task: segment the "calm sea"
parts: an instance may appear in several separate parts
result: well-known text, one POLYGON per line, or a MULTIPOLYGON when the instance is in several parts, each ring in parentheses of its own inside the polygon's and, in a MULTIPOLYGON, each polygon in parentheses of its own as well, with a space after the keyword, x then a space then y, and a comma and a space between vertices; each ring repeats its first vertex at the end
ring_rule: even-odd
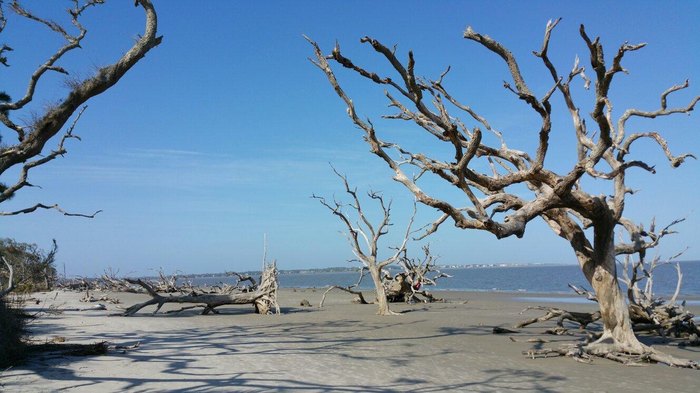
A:
MULTIPOLYGON (((433 290, 503 291, 533 293, 569 294, 574 293, 567 287, 568 282, 591 289, 577 265, 560 266, 548 265, 531 265, 531 266, 452 268, 441 270, 454 277, 440 279, 437 286, 433 290)), ((293 288, 320 288, 332 285, 348 286, 355 283, 358 278, 357 272, 311 272, 307 273, 280 273, 280 287, 293 288)), ((696 297, 700 295, 700 261, 680 262, 683 277, 681 295, 696 297)), ((675 291, 677 280, 677 273, 673 265, 661 265, 654 272, 654 293, 661 295, 669 295, 675 291)), ((226 283, 236 282, 232 277, 198 277, 192 280, 195 285, 226 283)), ((360 288, 365 289, 372 289, 371 279, 366 275, 360 288)))

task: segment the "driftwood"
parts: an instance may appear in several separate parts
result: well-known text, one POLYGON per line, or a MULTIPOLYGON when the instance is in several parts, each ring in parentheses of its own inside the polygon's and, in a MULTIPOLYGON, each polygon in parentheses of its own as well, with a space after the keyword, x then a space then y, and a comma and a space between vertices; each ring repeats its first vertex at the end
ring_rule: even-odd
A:
MULTIPOLYGON (((625 258, 620 281, 626 284, 629 304, 628 308, 633 331, 638 332, 652 332, 664 337, 669 336, 686 339, 678 346, 700 346, 700 331, 694 320, 694 315, 685 309, 685 302, 677 303, 683 276, 679 263, 674 264, 678 277, 674 294, 668 300, 653 294, 653 271, 659 266, 669 264, 677 255, 662 263, 658 257, 647 263, 642 252, 638 261, 632 262, 630 257, 625 258)), ((532 357, 568 356, 584 362, 590 362, 593 357, 601 357, 620 362, 627 365, 635 365, 652 362, 665 364, 676 367, 699 369, 700 365, 694 361, 676 358, 650 348, 642 353, 627 350, 623 347, 613 344, 587 342, 583 344, 560 348, 548 348, 526 351, 525 354, 532 357)), ((569 334, 563 327, 563 320, 570 320, 579 323, 581 330, 600 319, 600 313, 573 312, 556 308, 540 307, 528 307, 523 312, 531 309, 546 310, 545 315, 518 323, 514 327, 519 328, 532 324, 557 318, 557 329, 546 330, 546 334, 569 334)), ((568 284, 576 293, 593 301, 597 301, 596 295, 585 288, 568 284)))
MULTIPOLYGON (((426 303, 443 301, 443 299, 437 298, 425 289, 426 286, 435 286, 438 279, 450 276, 437 270, 435 266, 435 257, 431 255, 429 245, 423 246, 424 256, 423 260, 409 259, 404 248, 398 263, 404 270, 392 276, 383 269, 381 281, 388 303, 403 302, 409 303, 418 302, 426 303), (428 277, 428 273, 436 273, 433 278, 428 277)), ((337 289, 355 295, 353 302, 361 304, 371 304, 365 300, 361 291, 357 290, 368 270, 367 266, 361 266, 358 281, 354 284, 347 286, 332 285, 327 288, 322 297, 319 307, 323 307, 327 294, 332 290, 337 289)))
POLYGON ((344 287, 335 285, 333 286, 329 286, 323 295, 319 304, 319 307, 323 307, 325 300, 327 295, 331 290, 336 289, 355 295, 355 298, 353 299, 353 303, 364 304, 372 304, 366 301, 361 291, 352 290, 353 286, 344 287))
MULTIPOLYGON (((648 262, 644 260, 644 255, 640 255, 639 259, 633 263, 629 257, 625 259, 623 270, 623 276, 621 280, 627 284, 630 316, 636 330, 644 330, 655 331, 662 336, 671 335, 678 338, 688 338, 692 343, 694 335, 696 341, 700 331, 694 320, 695 315, 685 309, 685 302, 677 302, 682 284, 683 275, 679 263, 671 262, 683 253, 681 253, 663 262, 657 257, 648 262), (653 291, 654 279, 653 275, 656 268, 665 265, 672 265, 677 273, 677 280, 674 294, 668 299, 656 296, 653 291)), ((652 230, 654 225, 652 221, 652 230)))
POLYGON ((560 356, 564 356, 571 357, 579 361, 586 363, 590 363, 593 357, 600 357, 611 360, 616 361, 629 366, 638 365, 642 365, 650 363, 660 363, 675 367, 696 369, 700 369, 700 365, 696 362, 689 360, 676 358, 650 348, 643 353, 626 352, 623 348, 613 344, 608 345, 601 343, 585 343, 566 347, 535 349, 522 352, 533 359, 560 356))
POLYGON ((593 313, 583 312, 574 312, 552 307, 533 306, 535 307, 528 307, 520 312, 521 316, 525 312, 532 309, 541 310, 545 310, 546 312, 543 316, 522 321, 518 323, 513 327, 517 328, 521 328, 536 323, 547 321, 556 318, 558 327, 563 327, 563 320, 569 320, 579 324, 580 329, 585 329, 590 324, 599 320, 601 317, 599 310, 593 313))
POLYGON ((176 312, 199 307, 203 308, 202 314, 219 313, 214 309, 222 305, 253 304, 257 313, 263 314, 276 313, 280 312, 277 300, 278 279, 276 266, 273 262, 267 266, 263 272, 260 285, 252 291, 233 293, 203 293, 194 288, 188 293, 176 295, 170 294, 166 296, 162 295, 148 282, 141 279, 125 279, 129 283, 141 286, 151 297, 149 301, 133 305, 124 311, 123 316, 132 316, 143 308, 152 305, 156 305, 155 314, 167 303, 193 303, 193 306, 186 306, 180 309, 168 312, 176 312))
POLYGON ((408 258, 405 250, 398 264, 403 268, 403 272, 397 274, 393 277, 385 277, 384 284, 386 288, 387 295, 389 302, 404 302, 408 303, 419 302, 429 303, 444 300, 435 297, 424 288, 428 286, 436 286, 438 279, 452 276, 440 272, 436 267, 435 263, 437 258, 431 254, 429 244, 422 247, 424 255, 422 259, 408 258), (429 276, 430 272, 435 274, 431 279, 429 276))
POLYGON ((322 308, 324 304, 327 295, 331 290, 336 289, 355 295, 355 298, 353 299, 353 303, 364 304, 371 304, 366 301, 362 292, 354 289, 360 286, 362 280, 368 271, 367 267, 361 266, 358 281, 354 284, 345 287, 336 285, 330 286, 327 289, 324 293, 319 304, 319 308, 322 308))

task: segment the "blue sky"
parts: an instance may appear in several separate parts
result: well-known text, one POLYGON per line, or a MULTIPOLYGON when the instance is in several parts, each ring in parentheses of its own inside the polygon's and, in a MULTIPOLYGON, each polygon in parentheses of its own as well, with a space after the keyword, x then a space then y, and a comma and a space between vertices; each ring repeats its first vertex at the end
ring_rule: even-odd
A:
MULTIPOLYGON (((450 64, 453 69, 446 82, 452 93, 481 113, 504 134, 510 146, 531 151, 536 134, 532 114, 500 85, 509 76, 503 63, 491 53, 461 37, 467 25, 502 42, 514 52, 532 89, 541 95, 551 86, 547 72, 531 52, 539 49, 547 19, 563 17, 553 36, 550 53, 560 71, 569 70, 577 54, 586 62, 586 47, 578 35, 578 23, 584 23, 590 36, 600 35, 609 56, 625 41, 649 43, 648 47, 624 58, 630 75, 618 75, 613 96, 617 115, 628 107, 656 110, 661 91, 689 77, 691 88, 672 98, 671 105, 683 105, 700 92, 699 2, 503 2, 423 1, 191 2, 154 0, 164 41, 114 87, 91 101, 75 131, 83 140, 69 142, 67 156, 32 172, 30 180, 43 188, 25 190, 1 208, 9 211, 39 202, 56 203, 73 212, 105 211, 92 220, 66 217, 51 211, 0 219, 0 235, 49 247, 52 237, 60 243, 59 268, 65 263, 68 275, 94 275, 111 266, 124 274, 145 274, 162 266, 166 271, 207 272, 256 269, 261 265, 263 234, 267 234, 270 255, 282 269, 344 265, 352 257, 339 222, 309 196, 341 194, 341 185, 328 167, 330 162, 361 190, 380 190, 394 200, 394 232, 398 235, 408 218, 412 197, 390 179, 390 170, 369 152, 322 73, 306 60, 313 53, 301 34, 311 36, 328 52, 338 39, 346 55, 371 68, 386 70, 384 63, 358 40, 367 34, 389 45, 398 44, 398 54, 414 49, 418 74, 434 79, 450 64)), ((665 242, 659 252, 667 256, 689 246, 684 259, 700 259, 698 199, 700 163, 692 160, 672 172, 657 147, 641 144, 633 155, 657 165, 657 175, 637 172, 629 176, 628 185, 641 191, 629 199, 625 215, 637 221, 665 223, 679 217, 687 217, 676 235, 665 242)), ((524 238, 497 241, 492 235, 445 226, 429 240, 442 263, 576 263, 572 250, 540 222, 532 222, 524 238)), ((61 63, 75 75, 83 77, 122 54, 142 30, 142 12, 130 2, 114 1, 91 10, 83 18, 89 32, 82 49, 73 53, 61 63)), ((29 74, 61 41, 8 12, 9 20, 0 40, 13 47, 9 67, 0 73, 1 87, 14 97, 23 94, 29 74)), ((378 122, 378 115, 388 112, 382 91, 342 71, 339 76, 356 102, 359 112, 376 120, 384 137, 419 144, 422 137, 403 124, 378 122)), ((697 114, 634 124, 641 131, 661 130, 675 153, 686 151, 700 154, 699 119, 697 114)), ((555 119, 554 144, 547 164, 566 169, 573 151, 567 139, 571 123, 565 113, 555 119)), ((32 109, 36 111, 65 95, 65 77, 53 75, 41 82, 32 109)), ((31 1, 26 4, 37 13, 59 18, 62 2, 31 1)), ((421 225, 437 217, 434 211, 420 207, 417 220, 421 225)), ((11 183, 15 173, 6 173, 1 181, 11 183)), ((590 100, 581 103, 583 113, 590 111, 590 100)), ((18 118, 32 119, 29 111, 18 118)))

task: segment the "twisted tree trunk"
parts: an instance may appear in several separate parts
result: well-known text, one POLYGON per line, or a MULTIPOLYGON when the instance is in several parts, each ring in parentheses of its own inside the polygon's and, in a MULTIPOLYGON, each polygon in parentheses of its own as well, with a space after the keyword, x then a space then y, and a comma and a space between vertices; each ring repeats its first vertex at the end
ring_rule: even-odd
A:
POLYGON ((646 352, 650 349, 639 342, 634 333, 627 303, 619 285, 615 257, 614 234, 614 224, 610 221, 594 225, 594 241, 592 258, 585 258, 579 255, 579 260, 583 273, 595 292, 597 297, 604 329, 602 337, 590 345, 592 349, 610 350, 618 352, 625 352, 641 354, 646 352))
POLYGON ((383 282, 381 275, 381 268, 375 265, 370 265, 369 270, 375 287, 376 293, 377 302, 376 303, 378 307, 377 312, 378 315, 395 315, 396 313, 390 310, 385 288, 383 282))

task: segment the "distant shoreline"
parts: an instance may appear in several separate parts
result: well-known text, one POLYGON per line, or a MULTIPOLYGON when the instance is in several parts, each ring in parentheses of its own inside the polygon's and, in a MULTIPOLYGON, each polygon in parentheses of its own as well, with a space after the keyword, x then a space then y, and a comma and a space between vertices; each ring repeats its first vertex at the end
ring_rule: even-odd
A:
MULTIPOLYGON (((437 266, 437 270, 448 269, 484 269, 515 268, 549 267, 578 266, 574 263, 500 263, 476 264, 450 265, 441 265, 437 266)), ((294 274, 308 274, 331 273, 353 272, 358 271, 359 265, 349 267, 308 268, 304 269, 280 269, 279 274, 289 275, 294 274)), ((176 275, 180 277, 200 278, 201 277, 223 277, 227 276, 227 272, 219 272, 217 273, 181 273, 176 275)), ((259 275, 262 271, 257 270, 253 271, 249 271, 237 272, 242 274, 259 275)), ((683 261, 676 262, 682 264, 689 263, 700 263, 700 260, 685 260, 683 261)), ((390 266, 390 270, 400 270, 399 266, 390 266)), ((140 277, 150 279, 159 277, 151 275, 140 277)))

